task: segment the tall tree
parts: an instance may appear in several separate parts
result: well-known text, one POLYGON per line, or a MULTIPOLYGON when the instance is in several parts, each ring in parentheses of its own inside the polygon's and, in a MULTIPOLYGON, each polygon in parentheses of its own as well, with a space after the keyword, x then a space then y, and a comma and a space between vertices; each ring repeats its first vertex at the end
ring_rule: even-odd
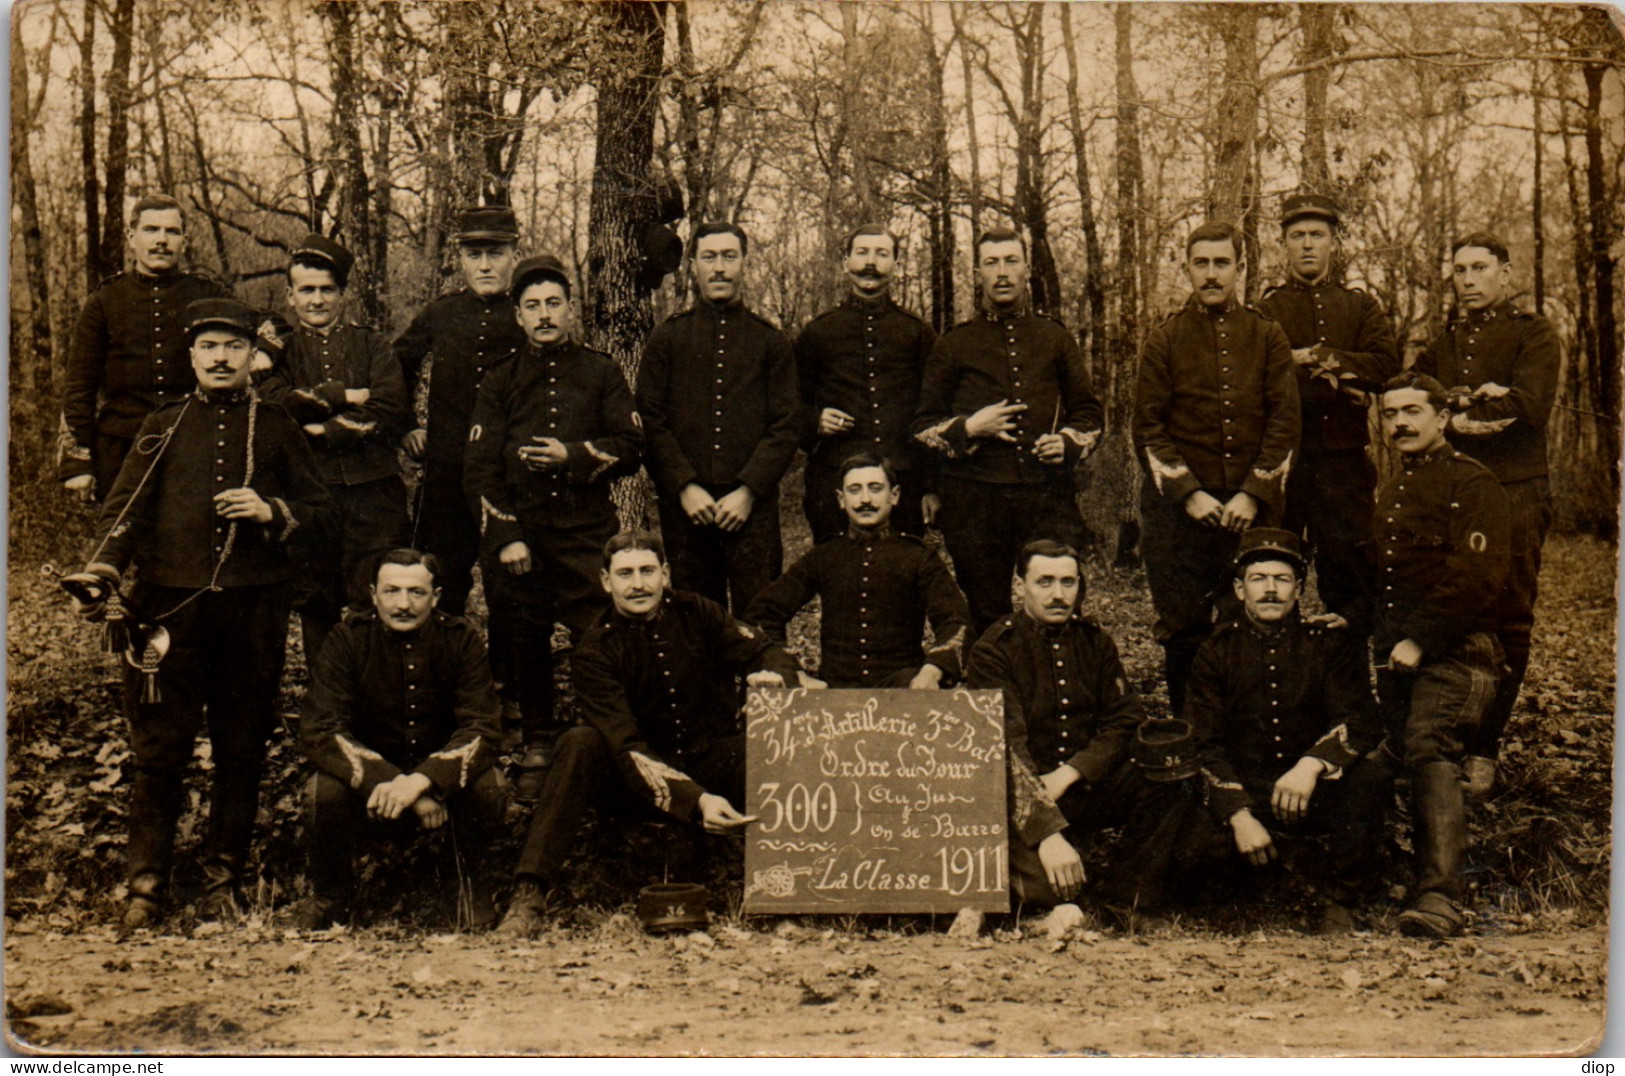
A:
POLYGON ((1092 374, 1097 383, 1105 383, 1105 368, 1112 343, 1105 313, 1105 290, 1103 258, 1094 209, 1087 149, 1087 131, 1081 116, 1078 61, 1070 5, 1062 5, 1060 9, 1062 34, 1068 65, 1067 88, 1077 182, 1080 200, 1080 219, 1086 250, 1085 294, 1087 315, 1084 331, 1085 350, 1092 374))

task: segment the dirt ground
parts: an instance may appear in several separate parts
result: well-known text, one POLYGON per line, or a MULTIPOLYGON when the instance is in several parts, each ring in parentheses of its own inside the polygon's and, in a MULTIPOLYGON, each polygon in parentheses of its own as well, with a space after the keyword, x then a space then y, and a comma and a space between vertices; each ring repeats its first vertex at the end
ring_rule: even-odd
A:
POLYGON ((910 934, 844 924, 840 930, 786 921, 662 938, 646 936, 622 914, 589 931, 558 929, 518 946, 487 936, 340 930, 308 934, 251 925, 188 937, 139 935, 121 942, 110 929, 67 934, 12 929, 4 943, 8 1035, 14 1048, 73 1054, 137 1051, 156 1053, 758 1055, 1502 1055, 1586 1053, 1603 1034, 1607 937, 1604 927, 1426 942, 1373 933, 1338 942, 1294 934, 1213 935, 1172 928, 1150 936, 1089 932, 1067 941, 1053 941, 1032 924, 993 930, 974 940, 949 937, 942 929, 910 934))

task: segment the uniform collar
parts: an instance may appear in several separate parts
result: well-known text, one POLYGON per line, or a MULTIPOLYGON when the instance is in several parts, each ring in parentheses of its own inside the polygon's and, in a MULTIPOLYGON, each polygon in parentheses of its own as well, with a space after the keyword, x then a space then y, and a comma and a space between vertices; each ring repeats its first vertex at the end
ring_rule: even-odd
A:
POLYGON ((298 322, 296 326, 296 332, 310 335, 322 339, 328 339, 332 337, 340 326, 340 321, 336 319, 323 328, 316 328, 309 326, 302 322, 298 322))
POLYGON ((1273 626, 1259 624, 1243 609, 1239 617, 1240 622, 1256 637, 1267 640, 1276 639, 1296 628, 1301 622, 1301 598, 1300 604, 1295 606, 1291 613, 1273 626))
POLYGON ((889 521, 878 529, 864 530, 849 521, 846 537, 852 540, 868 546, 895 537, 889 521))
POLYGON ((1033 618, 1023 607, 1014 614, 1016 622, 1025 626, 1027 630, 1045 637, 1056 638, 1065 634, 1079 621, 1081 614, 1079 609, 1075 608, 1065 621, 1058 624, 1048 624, 1033 618))
POLYGON ((167 287, 179 281, 184 274, 178 267, 162 274, 149 274, 138 268, 132 268, 129 273, 134 279, 145 285, 157 287, 167 287))
POLYGON ((236 390, 207 390, 199 386, 194 389, 193 395, 199 402, 210 405, 235 405, 248 402, 256 396, 252 387, 236 390))
POLYGON ((701 294, 697 298, 695 309, 716 318, 739 313, 745 309, 742 297, 738 295, 727 303, 718 305, 701 294))
POLYGON ((1439 446, 1425 453, 1418 455, 1401 454, 1401 464, 1403 469, 1409 472, 1454 455, 1456 450, 1446 441, 1439 446))
POLYGON ((1208 316, 1220 316, 1233 313, 1240 309, 1241 303, 1233 296, 1217 309, 1204 305, 1194 291, 1189 297, 1185 305, 1187 309, 1208 316))
POLYGON ((999 323, 1018 320, 1027 316, 1031 313, 1031 304, 1029 298, 1023 296, 1017 303, 1007 309, 990 309, 984 305, 979 308, 979 315, 983 320, 994 323, 999 323))
POLYGON ((892 307, 894 301, 889 289, 880 295, 872 298, 860 294, 850 288, 840 304, 844 307, 865 312, 876 312, 892 307))
POLYGON ((1285 286, 1298 290, 1312 293, 1322 290, 1336 287, 1337 283, 1329 273, 1312 284, 1305 281, 1293 274, 1288 273, 1285 286))
POLYGON ((537 345, 527 339, 524 348, 524 353, 533 358, 543 361, 553 361, 561 359, 574 342, 567 338, 557 343, 545 345, 537 345))
POLYGON ((1507 315, 1511 307, 1511 299, 1504 298, 1481 311, 1467 311, 1461 320, 1472 325, 1477 325, 1492 321, 1507 315))

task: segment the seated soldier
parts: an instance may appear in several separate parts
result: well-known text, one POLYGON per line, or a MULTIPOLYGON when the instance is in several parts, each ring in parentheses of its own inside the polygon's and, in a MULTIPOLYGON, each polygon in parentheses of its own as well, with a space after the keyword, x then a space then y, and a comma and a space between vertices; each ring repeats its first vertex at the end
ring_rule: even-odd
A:
POLYGON ((315 766, 307 821, 311 896, 295 910, 297 926, 314 930, 329 927, 348 904, 354 881, 354 851, 366 817, 398 833, 408 819, 425 831, 451 824, 452 836, 444 845, 459 862, 458 920, 480 929, 496 920, 487 889, 477 883, 480 857, 506 809, 492 764, 499 748, 498 703, 483 642, 467 620, 438 611, 440 566, 434 555, 398 548, 380 556, 371 590, 374 609, 334 626, 319 656, 303 708, 300 741, 315 766))
POLYGON ((1140 697, 1129 687, 1115 642, 1094 620, 1081 614, 1084 582, 1077 550, 1060 542, 1042 540, 1028 543, 1018 555, 1016 583, 1021 609, 996 621, 973 647, 966 678, 969 688, 1003 688, 1012 800, 1010 875, 1019 900, 1045 906, 1080 895, 1085 882, 1082 859, 1095 835, 1104 829, 1122 827, 1109 872, 1092 886, 1094 900, 1121 921, 1132 924, 1135 911, 1158 905, 1177 836, 1195 796, 1194 768, 1155 782, 1127 759, 1143 714, 1140 697))
POLYGON ((893 533, 890 520, 902 493, 888 462, 861 453, 845 460, 840 467, 838 500, 848 520, 847 534, 817 545, 752 601, 746 616, 783 645, 788 622, 814 597, 821 597, 821 678, 835 688, 888 688, 931 689, 959 680, 970 611, 945 562, 917 538, 893 533), (922 643, 927 620, 934 636, 928 652, 922 643))
POLYGON ((1315 932, 1334 936, 1353 932, 1350 908, 1369 873, 1373 842, 1381 827, 1388 786, 1360 759, 1381 739, 1369 684, 1364 638, 1344 628, 1304 621, 1298 608, 1306 566, 1297 535, 1285 530, 1253 527, 1243 534, 1235 561, 1233 588, 1245 611, 1217 627, 1199 650, 1190 677, 1184 714, 1201 740, 1208 797, 1209 848, 1231 848, 1253 866, 1262 867, 1278 858, 1275 836, 1316 834, 1328 837, 1323 856, 1307 872, 1322 898, 1315 932))
POLYGON ((572 680, 586 725, 570 729, 558 741, 555 757, 544 781, 516 871, 514 893, 498 932, 514 937, 528 937, 541 925, 544 887, 556 879, 590 807, 628 803, 686 822, 700 821, 707 833, 734 834, 753 819, 734 808, 744 797, 745 759, 738 680, 742 674, 749 685, 782 687, 796 679, 799 666, 762 632, 736 620, 711 599, 670 588, 670 570, 661 541, 650 533, 619 533, 606 544, 601 582, 614 603, 588 631, 572 657, 572 680))

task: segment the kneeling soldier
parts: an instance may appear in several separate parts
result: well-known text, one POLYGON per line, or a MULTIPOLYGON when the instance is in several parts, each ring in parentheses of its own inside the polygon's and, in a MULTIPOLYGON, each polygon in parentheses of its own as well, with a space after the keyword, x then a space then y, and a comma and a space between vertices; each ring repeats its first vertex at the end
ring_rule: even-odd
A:
POLYGON ((1381 739, 1370 689, 1364 639, 1356 631, 1303 621, 1297 604, 1304 588, 1305 559, 1296 535, 1283 529, 1255 528, 1244 533, 1235 562, 1233 589, 1245 613, 1220 625, 1199 650, 1192 669, 1184 714, 1202 741, 1211 822, 1228 830, 1213 844, 1227 844, 1256 867, 1277 859, 1276 835, 1329 834, 1324 860, 1312 874, 1322 897, 1317 933, 1346 934, 1354 929, 1350 909, 1370 871, 1370 855, 1390 789, 1360 758, 1381 739))
POLYGON ((1508 569, 1510 542, 1508 498, 1493 473, 1477 461, 1452 449, 1445 437, 1452 418, 1443 385, 1431 377, 1409 370, 1386 383, 1380 406, 1383 432, 1401 454, 1401 468, 1379 489, 1375 529, 1379 576, 1374 653, 1380 658, 1378 687, 1387 734, 1381 758, 1401 763, 1412 779, 1417 877, 1409 907, 1400 917, 1401 932, 1417 936, 1450 936, 1461 928, 1463 887, 1460 870, 1466 840, 1461 764, 1467 745, 1495 697, 1503 653, 1494 633, 1498 625, 1496 603, 1508 569))
POLYGON ((434 830, 452 822, 451 850, 460 856, 459 918, 478 928, 496 919, 485 888, 473 883, 488 836, 503 816, 504 804, 492 765, 498 749, 498 704, 483 642, 468 621, 438 611, 440 566, 434 555, 400 548, 381 555, 371 592, 374 608, 335 627, 321 653, 303 707, 301 745, 318 770, 311 778, 307 826, 311 896, 296 912, 297 925, 308 930, 328 927, 351 898, 355 846, 367 818, 384 823, 414 820, 421 829, 434 830))
POLYGON ((893 534, 890 521, 903 493, 888 462, 866 454, 849 457, 840 467, 838 500, 848 519, 847 535, 817 545, 752 601, 746 620, 761 626, 782 645, 788 623, 814 597, 821 598, 820 630, 822 658, 820 676, 833 687, 934 689, 959 679, 969 614, 966 602, 943 559, 916 537, 893 534), (934 643, 927 652, 921 645, 929 621, 934 643))
POLYGON ((1081 852, 1060 832, 1066 828, 1086 842, 1106 828, 1122 827, 1112 868, 1093 888, 1095 897, 1117 916, 1159 904, 1175 842, 1193 801, 1195 767, 1166 781, 1152 781, 1128 759, 1143 713, 1140 697, 1129 686, 1115 642, 1094 620, 1081 614, 1084 582, 1076 549, 1059 542, 1040 539, 1023 547, 1016 565, 1020 609, 996 622, 973 647, 966 678, 969 688, 1003 688, 1012 800, 1010 867, 1013 886, 1022 900, 1041 905, 1074 898, 1085 882, 1081 852))
POLYGON ((750 686, 782 687, 795 681, 799 666, 762 632, 734 619, 717 603, 692 593, 670 589, 670 570, 659 538, 641 532, 617 535, 605 545, 601 582, 613 602, 572 656, 572 679, 587 726, 570 729, 562 736, 544 782, 516 872, 516 888, 499 932, 516 937, 530 936, 541 923, 544 886, 557 877, 590 807, 630 801, 684 822, 700 821, 708 833, 735 833, 752 820, 732 805, 744 802, 745 752, 737 678, 743 675, 750 686))

